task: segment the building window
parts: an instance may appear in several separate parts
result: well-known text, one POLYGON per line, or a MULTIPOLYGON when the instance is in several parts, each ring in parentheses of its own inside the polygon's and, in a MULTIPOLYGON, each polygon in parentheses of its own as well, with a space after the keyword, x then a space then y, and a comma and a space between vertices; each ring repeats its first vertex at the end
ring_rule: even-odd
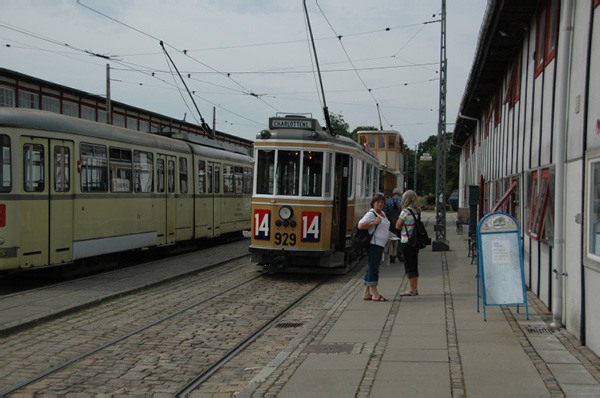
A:
POLYGON ((125 127, 125 118, 123 115, 119 114, 113 114, 113 125, 116 126, 121 127, 125 127))
POLYGON ((140 120, 139 123, 139 131, 144 132, 149 132, 149 123, 148 121, 140 120))
POLYGON ((504 100, 504 104, 508 103, 510 109, 518 102, 520 98, 521 80, 521 70, 520 66, 521 62, 521 55, 518 51, 513 58, 511 67, 510 78, 507 87, 504 100))
POLYGON ((51 97, 46 96, 42 96, 42 110, 48 111, 60 114, 60 103, 59 99, 51 97))
POLYGON ((388 149, 395 149, 395 145, 396 137, 393 135, 389 135, 388 138, 388 149))
POLYGON ((589 198, 588 212, 589 216, 588 223, 588 236, 587 251, 588 253, 598 257, 597 261, 600 261, 600 159, 594 159, 596 160, 590 163, 589 198))
POLYGON ((138 130, 138 119, 131 117, 127 117, 126 119, 127 125, 125 126, 129 129, 136 130, 138 130))
POLYGON ((38 94, 33 93, 21 90, 19 90, 19 107, 21 108, 34 109, 39 109, 39 98, 38 94))
POLYGON ((554 209, 553 199, 554 175, 549 168, 532 172, 531 177, 531 189, 529 199, 529 216, 527 232, 530 237, 535 240, 553 240, 554 215, 553 217, 554 209))
POLYGON ((107 116, 108 116, 106 111, 101 109, 98 109, 98 117, 97 121, 100 123, 110 123, 110 121, 107 121, 107 116))
POLYGON ((558 27, 558 20, 559 0, 545 0, 542 5, 537 18, 536 44, 535 63, 535 76, 537 77, 548 63, 555 57, 556 51, 556 43, 558 27))
POLYGON ((369 135, 365 138, 367 138, 368 147, 375 149, 376 148, 375 143, 375 136, 373 135, 369 135))
POLYGON ((0 107, 15 107, 15 93, 13 89, 5 87, 0 87, 0 107))
POLYGON ((96 121, 96 114, 95 109, 87 106, 82 105, 81 108, 81 118, 84 119, 92 121, 96 121))
POLYGON ((75 117, 79 117, 78 104, 71 102, 67 101, 63 101, 63 107, 62 111, 64 115, 75 117))

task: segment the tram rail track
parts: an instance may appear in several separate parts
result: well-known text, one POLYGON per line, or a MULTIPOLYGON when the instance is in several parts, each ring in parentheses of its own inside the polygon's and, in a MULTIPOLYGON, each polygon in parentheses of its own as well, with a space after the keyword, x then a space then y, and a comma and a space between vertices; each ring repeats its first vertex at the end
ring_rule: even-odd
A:
MULTIPOLYGON (((126 333, 113 338, 93 348, 53 366, 22 381, 0 391, 0 397, 9 396, 16 392, 34 393, 49 390, 56 393, 75 392, 85 392, 87 386, 85 382, 81 383, 74 382, 66 375, 58 384, 55 377, 63 371, 67 370, 71 367, 87 366, 84 362, 92 357, 105 355, 109 358, 113 356, 110 351, 117 352, 127 358, 131 351, 131 356, 135 356, 135 344, 144 344, 135 342, 133 348, 124 347, 121 351, 115 348, 120 343, 127 344, 127 340, 136 338, 140 341, 149 341, 150 345, 159 345, 154 339, 164 339, 161 335, 161 331, 156 332, 156 336, 140 337, 144 332, 159 328, 160 325, 179 318, 181 323, 176 329, 180 327, 185 331, 197 325, 198 319, 186 322, 187 318, 196 318, 186 314, 198 307, 222 304, 225 301, 231 302, 222 297, 246 286, 246 293, 239 293, 238 301, 231 299, 232 305, 244 306, 248 291, 263 291, 274 282, 279 285, 273 288, 280 289, 282 284, 289 284, 288 289, 295 290, 289 287, 298 283, 277 280, 277 276, 261 274, 253 276, 194 302, 180 309, 126 333), (265 281, 249 289, 247 285, 255 284, 261 280, 265 281), (53 389, 59 384, 67 386, 57 390, 53 389)), ((309 280, 310 289, 282 308, 278 308, 277 313, 269 315, 269 320, 265 321, 266 315, 259 316, 260 328, 253 324, 253 332, 243 338, 236 339, 235 347, 222 356, 218 349, 220 359, 213 361, 209 364, 204 363, 200 373, 195 369, 192 376, 188 370, 186 384, 182 389, 180 379, 165 388, 171 393, 176 393, 180 396, 185 396, 208 377, 237 352, 249 344, 280 319, 292 308, 303 300, 322 284, 326 278, 320 277, 315 287, 315 280, 309 280)), ((191 347, 184 355, 200 355, 205 352, 203 348, 199 354, 194 353, 194 345, 204 346, 193 338, 189 343, 191 347)), ((169 327, 161 329, 168 335, 173 333, 169 327)), ((109 391, 93 390, 92 394, 105 393, 109 391)), ((249 323, 249 319, 241 319, 241 324, 249 323)), ((126 393, 129 391, 121 389, 114 393, 126 393)), ((211 283, 220 283, 216 276, 211 283)), ((218 354, 210 353, 210 358, 214 357, 218 354)), ((77 374, 79 370, 72 370, 71 373, 77 374)), ((93 360, 92 368, 97 366, 93 360)), ((128 392, 139 392, 139 390, 132 390, 128 392)))

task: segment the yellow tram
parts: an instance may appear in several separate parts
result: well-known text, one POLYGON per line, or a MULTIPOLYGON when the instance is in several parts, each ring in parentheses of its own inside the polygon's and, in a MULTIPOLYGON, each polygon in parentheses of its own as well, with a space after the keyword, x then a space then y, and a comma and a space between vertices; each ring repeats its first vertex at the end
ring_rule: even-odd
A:
POLYGON ((379 191, 379 161, 370 150, 346 137, 331 135, 322 128, 316 119, 295 115, 287 115, 269 118, 269 129, 259 132, 255 142, 255 163, 254 190, 252 198, 252 235, 250 249, 252 261, 263 267, 277 271, 346 273, 357 255, 350 248, 348 239, 353 226, 368 209, 371 198, 379 191))
POLYGON ((252 157, 188 142, 37 110, 0 108, 0 271, 67 264, 130 250, 188 242, 201 238, 209 238, 250 229, 250 203, 252 188, 252 157))

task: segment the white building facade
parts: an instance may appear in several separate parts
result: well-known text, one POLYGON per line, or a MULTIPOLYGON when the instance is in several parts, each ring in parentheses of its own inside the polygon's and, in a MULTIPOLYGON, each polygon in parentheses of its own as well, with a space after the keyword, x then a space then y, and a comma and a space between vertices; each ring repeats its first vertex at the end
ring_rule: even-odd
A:
POLYGON ((519 221, 522 232, 526 284, 553 312, 554 326, 562 325, 596 353, 600 353, 600 217, 600 72, 600 0, 544 0, 540 1, 490 0, 482 23, 477 50, 455 125, 452 150, 461 152, 460 173, 460 207, 468 207, 467 195, 470 186, 479 186, 479 211, 485 214, 496 209, 510 213, 519 221))

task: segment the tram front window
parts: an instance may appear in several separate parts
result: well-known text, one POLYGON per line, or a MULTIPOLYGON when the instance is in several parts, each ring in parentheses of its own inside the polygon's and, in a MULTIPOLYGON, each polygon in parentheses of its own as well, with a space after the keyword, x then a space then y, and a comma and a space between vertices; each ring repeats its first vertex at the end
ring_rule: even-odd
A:
POLYGON ((257 194, 273 194, 274 170, 275 151, 273 150, 267 151, 263 150, 258 151, 256 173, 257 184, 256 188, 257 194))
POLYGON ((297 196, 299 192, 300 166, 300 157, 298 151, 287 151, 282 150, 278 151, 277 174, 277 186, 276 195, 284 195, 297 196))

